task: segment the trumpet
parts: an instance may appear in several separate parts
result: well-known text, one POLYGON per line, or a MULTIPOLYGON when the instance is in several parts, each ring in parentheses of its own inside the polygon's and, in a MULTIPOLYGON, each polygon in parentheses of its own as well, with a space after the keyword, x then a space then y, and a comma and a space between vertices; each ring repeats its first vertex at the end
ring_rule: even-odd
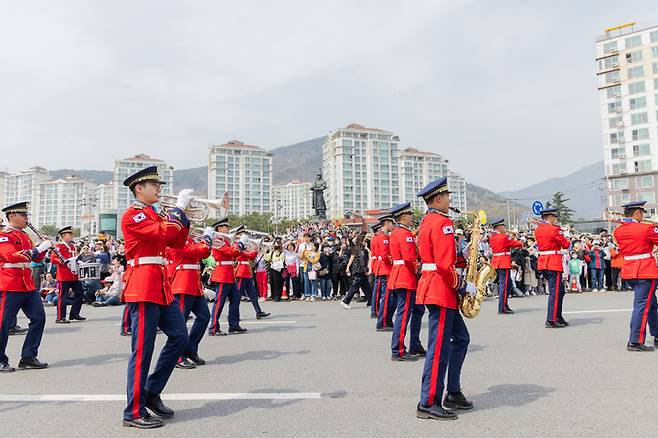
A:
MULTIPOLYGON (((616 211, 607 209, 605 213, 604 220, 615 223, 622 223, 626 216, 621 212, 616 211)), ((658 225, 658 213, 648 218, 645 218, 641 223, 653 225, 658 225)))
POLYGON ((250 235, 255 236, 259 236, 262 238, 264 238, 272 236, 270 233, 260 232, 261 231, 249 230, 247 229, 243 231, 247 233, 250 235))
MULTIPOLYGON (((209 216, 210 208, 220 210, 222 200, 198 199, 193 199, 185 210, 185 214, 191 222, 203 223, 209 216)), ((177 200, 177 196, 169 195, 161 195, 159 201, 162 210, 166 212, 175 207, 177 200)))
MULTIPOLYGON (((235 238, 235 234, 227 234, 218 232, 214 232, 212 239, 211 248, 215 249, 219 249, 226 245, 225 239, 232 243, 235 238)), ((190 229, 189 235, 196 243, 200 242, 203 238, 204 230, 198 227, 194 227, 190 229)))

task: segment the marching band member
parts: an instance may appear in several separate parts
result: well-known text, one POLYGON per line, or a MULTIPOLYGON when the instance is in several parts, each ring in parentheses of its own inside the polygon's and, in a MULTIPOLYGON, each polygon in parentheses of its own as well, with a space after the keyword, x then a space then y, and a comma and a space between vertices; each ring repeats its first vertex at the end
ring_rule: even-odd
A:
MULTIPOLYGON (((231 243, 226 237, 222 237, 224 240, 224 245, 218 249, 213 247, 212 254, 217 264, 211 275, 210 280, 216 293, 215 300, 212 310, 212 322, 209 332, 209 336, 219 336, 227 334, 220 330, 219 319, 225 303, 229 299, 228 320, 229 325, 228 334, 239 334, 248 331, 239 325, 240 317, 239 309, 240 305, 240 295, 237 289, 234 274, 234 266, 236 257, 239 251, 231 243)), ((224 217, 212 225, 213 230, 228 235, 230 227, 228 217, 224 217)))
POLYGON ((638 201, 623 205, 625 219, 613 232, 624 260, 621 272, 622 279, 630 282, 634 291, 633 309, 630 324, 630 337, 627 346, 627 351, 654 351, 653 347, 645 345, 646 329, 648 323, 651 333, 654 337, 654 345, 658 343, 658 325, 657 310, 658 306, 655 293, 658 282, 658 270, 653 253, 654 246, 658 244, 658 227, 654 224, 642 223, 645 211, 644 207, 645 201, 638 201))
POLYGON ((549 291, 547 317, 545 324, 546 328, 562 328, 569 325, 564 319, 562 315, 562 307, 565 291, 564 284, 562 280, 563 270, 562 255, 561 250, 570 248, 570 242, 565 237, 561 229, 557 224, 557 214, 558 210, 554 208, 548 208, 543 210, 541 214, 542 222, 537 227, 534 232, 537 244, 539 255, 537 265, 539 271, 544 271, 544 277, 548 284, 549 291))
POLYGON ((379 234, 378 247, 378 263, 373 272, 378 282, 379 288, 379 303, 378 312, 377 331, 385 332, 389 332, 393 330, 393 316, 395 312, 396 304, 395 300, 396 296, 387 287, 389 277, 392 267, 392 261, 390 249, 390 235, 393 230, 395 223, 394 218, 388 214, 378 218, 382 226, 379 234))
POLYGON ((178 302, 183 313, 183 318, 186 322, 191 312, 196 316, 193 325, 189 333, 187 346, 185 352, 176 365, 177 368, 185 369, 194 368, 201 365, 205 365, 205 361, 198 356, 198 347, 210 320, 210 316, 201 281, 200 268, 201 261, 211 254, 212 236, 215 231, 209 227, 204 231, 203 240, 197 243, 189 236, 183 249, 167 248, 168 259, 175 268, 171 280, 171 289, 178 302))
POLYGON ((370 226, 373 233, 373 235, 369 243, 370 255, 370 265, 369 269, 373 277, 373 288, 371 293, 372 297, 371 308, 371 318, 377 318, 379 306, 380 292, 381 285, 375 272, 378 268, 379 263, 381 262, 380 247, 381 236, 380 231, 382 226, 379 221, 370 226))
POLYGON ((404 203, 390 209, 390 214, 394 217, 397 224, 390 237, 390 251, 392 259, 392 268, 387 287, 396 297, 397 309, 395 315, 391 344, 392 356, 392 361, 417 361, 419 356, 425 356, 425 351, 419 338, 422 317, 424 313, 424 307, 416 304, 416 294, 418 263, 418 254, 411 227, 413 226, 413 213, 410 207, 410 203, 404 203), (404 341, 408 325, 410 325, 410 337, 409 352, 405 346, 404 341))
POLYGON ((75 246, 72 242, 73 238, 73 229, 70 225, 59 230, 58 233, 63 241, 55 245, 65 260, 61 260, 54 252, 51 256, 52 262, 57 266, 56 277, 59 287, 58 292, 57 315, 56 323, 69 323, 70 320, 83 321, 87 319, 79 315, 83 302, 84 291, 82 283, 79 279, 77 272, 77 259, 75 246), (69 290, 72 290, 74 294, 69 319, 66 318, 67 314, 66 310, 69 290))
POLYGON ((423 419, 452 420, 457 419, 456 413, 444 408, 466 410, 473 409, 473 404, 467 400, 461 391, 461 371, 470 341, 469 332, 458 309, 458 294, 475 293, 477 288, 471 283, 464 283, 455 270, 456 252, 453 222, 449 215, 450 198, 446 176, 427 185, 418 194, 427 204, 428 210, 419 228, 418 243, 422 269, 415 302, 428 308, 428 349, 422 377, 420 402, 417 407, 416 417, 423 419), (447 391, 445 399, 442 398, 447 374, 447 391))
POLYGON ((31 240, 24 230, 28 222, 28 202, 23 202, 6 206, 3 210, 10 225, 0 232, 0 372, 12 372, 16 369, 10 366, 8 357, 5 353, 10 330, 15 324, 18 311, 22 310, 29 319, 28 331, 22 349, 21 358, 18 365, 19 369, 39 369, 46 368, 49 364, 40 362, 37 358, 38 351, 43 333, 46 317, 40 295, 40 291, 36 291, 30 268, 30 261, 42 261, 46 252, 52 245, 51 240, 45 240, 34 248, 31 240))
POLYGON ((508 305, 508 301, 511 283, 510 279, 511 263, 511 248, 521 248, 523 243, 515 239, 511 239, 507 233, 505 227, 504 219, 500 219, 492 223, 493 231, 489 239, 490 246, 493 253, 492 257, 491 264, 496 270, 498 275, 498 287, 499 291, 498 306, 498 314, 514 314, 508 305))
POLYGON ((128 267, 124 275, 125 287, 123 293, 123 299, 129 307, 132 324, 132 352, 128 363, 127 382, 127 405, 123 414, 123 425, 127 427, 154 428, 163 426, 162 418, 171 418, 175 412, 163 404, 160 396, 179 358, 184 352, 188 340, 186 323, 166 277, 166 271, 164 258, 166 247, 183 248, 189 232, 189 222, 184 211, 193 199, 191 188, 182 190, 177 197, 176 206, 169 211, 166 218, 158 214, 153 207, 158 200, 162 185, 156 166, 150 166, 126 178, 123 184, 129 188, 137 200, 123 213, 121 227, 125 241, 125 250, 128 267), (154 372, 148 376, 158 326, 167 336, 167 341, 158 359, 154 372), (155 413, 155 417, 150 415, 146 408, 155 413))
POLYGON ((236 256, 237 265, 235 272, 235 276, 237 280, 237 288, 240 296, 246 294, 255 310, 257 319, 261 319, 269 317, 271 313, 266 313, 261 309, 258 298, 259 298, 254 284, 251 264, 258 254, 258 251, 247 251, 247 244, 239 239, 246 237, 244 224, 236 229, 237 246, 239 250, 236 256))

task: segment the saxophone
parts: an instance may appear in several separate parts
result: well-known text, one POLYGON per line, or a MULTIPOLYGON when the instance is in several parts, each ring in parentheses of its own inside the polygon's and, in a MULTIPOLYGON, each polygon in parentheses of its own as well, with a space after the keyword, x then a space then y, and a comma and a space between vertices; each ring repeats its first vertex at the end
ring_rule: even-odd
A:
POLYGON ((471 231, 471 238, 465 280, 474 284, 476 288, 476 295, 466 294, 460 298, 459 307, 463 316, 471 319, 477 316, 480 312, 482 303, 486 295, 488 284, 492 282, 496 277, 496 272, 492 265, 485 258, 480 256, 478 250, 479 244, 483 236, 482 224, 486 221, 486 216, 482 210, 479 214, 470 212, 466 213, 466 215, 473 217, 473 225, 471 231))

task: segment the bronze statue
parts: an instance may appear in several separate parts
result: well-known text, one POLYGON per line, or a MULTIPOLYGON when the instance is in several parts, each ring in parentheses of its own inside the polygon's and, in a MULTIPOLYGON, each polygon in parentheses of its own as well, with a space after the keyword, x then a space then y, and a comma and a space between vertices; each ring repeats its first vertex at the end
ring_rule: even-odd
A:
POLYGON ((322 220, 326 219, 326 205, 323 194, 327 187, 326 183, 322 177, 322 169, 320 168, 317 174, 316 180, 314 182, 310 190, 313 192, 312 205, 313 209, 315 210, 315 214, 317 218, 322 220))

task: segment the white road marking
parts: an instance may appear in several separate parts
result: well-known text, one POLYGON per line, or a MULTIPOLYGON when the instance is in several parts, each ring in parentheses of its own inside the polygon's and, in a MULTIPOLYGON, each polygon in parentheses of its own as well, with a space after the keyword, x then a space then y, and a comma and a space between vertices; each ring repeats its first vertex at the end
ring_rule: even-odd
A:
MULTIPOLYGON (((296 324, 297 322, 298 321, 288 320, 273 320, 269 321, 240 321, 240 325, 247 324, 296 324)), ((191 326, 193 323, 193 321, 189 321, 186 325, 191 326)), ((121 322, 113 324, 116 326, 121 326, 121 322)), ((224 323, 224 321, 220 321, 220 323, 224 323)))
MULTIPOLYGON (((321 393, 180 393, 178 394, 163 394, 161 398, 165 400, 182 401, 242 400, 280 400, 321 399, 321 393)), ((0 394, 0 402, 88 402, 111 401, 126 401, 126 394, 0 394)))
POLYGON ((629 308, 630 309, 608 309, 592 310, 570 311, 564 311, 563 314, 583 314, 604 313, 626 312, 630 312, 633 310, 629 308))

